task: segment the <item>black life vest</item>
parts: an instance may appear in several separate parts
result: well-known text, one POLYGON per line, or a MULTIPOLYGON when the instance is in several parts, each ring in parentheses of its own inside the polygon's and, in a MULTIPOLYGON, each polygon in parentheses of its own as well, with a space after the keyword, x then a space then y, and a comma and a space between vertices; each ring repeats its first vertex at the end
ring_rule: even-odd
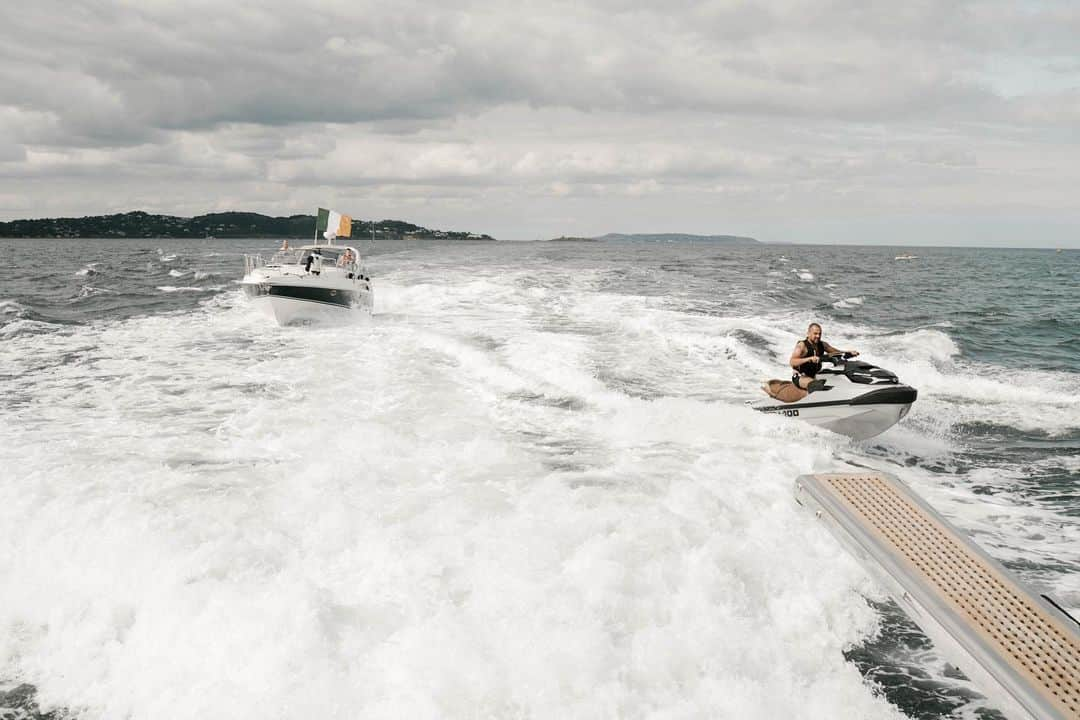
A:
POLYGON ((816 344, 812 344, 809 340, 805 339, 801 341, 803 349, 803 353, 800 357, 804 358, 816 355, 820 358, 817 363, 806 363, 799 366, 796 370, 802 374, 811 377, 815 377, 818 372, 822 369, 822 364, 820 360, 825 354, 825 350, 823 342, 819 340, 816 344))

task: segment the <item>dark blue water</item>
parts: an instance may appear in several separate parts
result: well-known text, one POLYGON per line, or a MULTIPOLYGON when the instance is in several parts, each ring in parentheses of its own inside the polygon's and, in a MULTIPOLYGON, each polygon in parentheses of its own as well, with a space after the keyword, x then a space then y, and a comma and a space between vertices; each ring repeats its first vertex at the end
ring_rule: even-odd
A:
MULTIPOLYGON (((483 258, 497 263, 507 259, 534 266, 609 266, 605 284, 615 291, 652 292, 686 299, 687 311, 716 308, 787 309, 816 317, 869 324, 881 332, 906 332, 919 327, 940 327, 957 343, 964 357, 1009 368, 1080 372, 1080 252, 1046 250, 805 246, 736 246, 641 243, 547 243, 449 244, 429 243, 423 246, 441 257, 483 258), (862 298, 860 305, 835 307, 844 296, 862 298), (799 281, 798 269, 811 271, 813 281, 799 281), (916 253, 915 260, 894 260, 897 255, 916 253)), ((244 252, 268 252, 266 240, 0 240, 0 301, 7 301, 0 328, 22 318, 58 325, 193 308, 209 294, 230 291, 244 252), (173 294, 163 288, 184 288, 173 294)), ((415 243, 377 244, 366 250, 370 258, 415 247, 415 243)))

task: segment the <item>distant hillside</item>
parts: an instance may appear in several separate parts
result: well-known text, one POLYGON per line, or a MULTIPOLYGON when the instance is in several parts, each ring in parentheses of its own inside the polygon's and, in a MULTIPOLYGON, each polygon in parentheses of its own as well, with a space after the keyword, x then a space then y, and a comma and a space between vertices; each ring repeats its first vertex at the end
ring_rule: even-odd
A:
POLYGON ((686 242, 732 244, 760 244, 758 240, 748 237, 728 235, 699 235, 672 233, 650 234, 628 234, 610 233, 593 239, 600 241, 636 241, 659 242, 686 242))
MULTIPOLYGON (((119 237, 142 238, 260 238, 265 237, 314 238, 315 215, 294 215, 286 217, 271 217, 255 213, 241 212, 214 213, 188 218, 135 211, 121 214, 75 218, 54 218, 0 222, 0 237, 51 238, 115 238, 119 237)), ((398 220, 367 221, 353 220, 353 237, 371 238, 374 223, 375 239, 400 239, 495 240, 490 235, 465 232, 434 230, 398 220)))

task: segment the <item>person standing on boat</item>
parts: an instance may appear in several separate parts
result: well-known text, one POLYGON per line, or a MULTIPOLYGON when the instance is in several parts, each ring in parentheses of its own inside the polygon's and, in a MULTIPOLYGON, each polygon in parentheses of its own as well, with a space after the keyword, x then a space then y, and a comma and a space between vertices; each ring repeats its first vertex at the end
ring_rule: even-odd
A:
POLYGON ((857 351, 843 351, 837 349, 821 339, 822 331, 821 325, 815 322, 810 324, 805 338, 797 343, 789 361, 790 366, 795 370, 791 381, 798 387, 808 391, 820 390, 825 384, 825 380, 815 380, 815 377, 822 367, 822 358, 827 355, 843 354, 852 357, 860 355, 857 351))
POLYGON ((289 243, 287 238, 285 238, 281 247, 279 251, 285 251, 289 250, 289 243))

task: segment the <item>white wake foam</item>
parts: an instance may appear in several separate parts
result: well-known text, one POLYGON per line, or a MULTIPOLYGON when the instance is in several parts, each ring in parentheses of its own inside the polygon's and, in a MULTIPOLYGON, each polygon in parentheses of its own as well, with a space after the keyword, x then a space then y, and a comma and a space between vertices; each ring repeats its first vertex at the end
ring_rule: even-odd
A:
POLYGON ((2 420, 0 499, 0 575, 17 580, 0 586, 0 674, 33 683, 44 703, 133 718, 273 716, 633 716, 648 706, 723 717, 899 717, 841 656, 844 647, 873 631, 876 619, 857 591, 872 592, 863 575, 820 528, 800 517, 789 497, 792 476, 836 466, 823 434, 714 399, 662 395, 666 376, 681 393, 745 376, 738 341, 708 344, 702 331, 742 330, 745 323, 704 318, 702 325, 640 299, 531 287, 511 272, 405 285, 381 280, 377 315, 370 324, 325 329, 272 327, 229 294, 187 315, 145 317, 75 329, 69 336, 33 336, 0 346, 0 358, 22 379, 2 420), (667 364, 664 369, 638 374, 649 363, 667 364))
POLYGON ((18 317, 24 315, 27 309, 26 306, 14 300, 6 299, 0 299, 0 317, 5 317, 9 318, 12 316, 18 317))
POLYGON ((162 292, 168 293, 183 292, 202 292, 204 288, 189 286, 170 286, 157 286, 156 289, 162 292))
POLYGON ((848 309, 862 305, 864 301, 863 297, 854 296, 852 297, 844 298, 833 303, 833 307, 837 309, 848 309))
MULTIPOLYGON (((598 271, 537 274, 509 266, 420 265, 402 253, 379 267, 375 318, 343 327, 276 328, 231 293, 210 299, 195 312, 107 322, 0 343, 0 389, 7 401, 0 424, 0 576, 16 580, 0 584, 0 676, 34 684, 42 702, 99 716, 140 718, 331 717, 585 717, 660 714, 719 717, 900 717, 843 658, 842 650, 873 633, 877 619, 861 597, 880 594, 826 532, 790 500, 795 475, 881 462, 842 437, 745 408, 763 378, 786 375, 787 357, 803 329, 803 316, 722 317, 674 311, 665 298, 599 292, 598 271)), ((937 328, 890 336, 837 322, 826 339, 861 350, 921 389, 912 417, 884 438, 908 452, 947 453, 950 428, 988 404, 1003 422, 1068 428, 1074 405, 1043 388, 1048 374, 968 372, 950 338, 937 328)), ((966 528, 989 529, 992 520, 968 493, 941 487, 931 498, 966 528)), ((1056 552, 1078 554, 1058 539, 1076 527, 1043 510, 1011 509, 1007 533, 1059 522, 1061 534, 1046 533, 1056 552)), ((916 467, 912 481, 925 490, 932 476, 916 467)))

